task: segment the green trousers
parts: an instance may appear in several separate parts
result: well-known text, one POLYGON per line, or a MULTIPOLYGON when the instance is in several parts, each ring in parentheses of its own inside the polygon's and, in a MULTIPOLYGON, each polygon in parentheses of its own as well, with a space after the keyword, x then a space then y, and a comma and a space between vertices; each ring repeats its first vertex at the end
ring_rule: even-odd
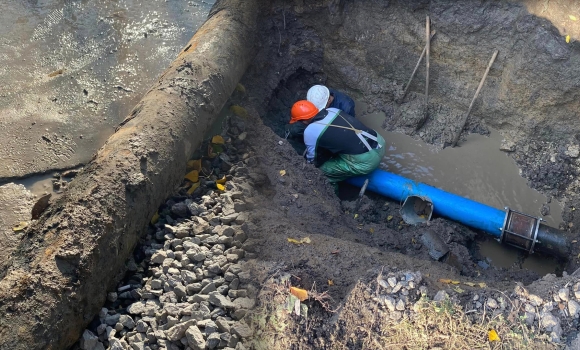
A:
POLYGON ((381 146, 381 148, 372 150, 362 154, 354 155, 340 154, 325 162, 320 168, 328 178, 331 184, 334 184, 347 179, 351 177, 369 174, 378 167, 385 153, 385 141, 383 137, 377 134, 377 141, 381 146))

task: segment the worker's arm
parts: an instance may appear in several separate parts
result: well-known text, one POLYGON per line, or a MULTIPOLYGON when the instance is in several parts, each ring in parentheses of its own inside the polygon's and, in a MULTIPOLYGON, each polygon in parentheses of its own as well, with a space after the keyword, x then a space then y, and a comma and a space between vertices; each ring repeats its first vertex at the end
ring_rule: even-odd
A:
POLYGON ((314 133, 310 132, 309 133, 307 128, 304 133, 304 141, 306 148, 306 152, 305 157, 306 159, 309 163, 313 163, 316 156, 316 145, 318 136, 319 135, 314 133))
POLYGON ((354 117, 356 117, 355 112, 355 104, 354 100, 347 95, 339 91, 333 89, 329 89, 330 93, 334 98, 332 104, 328 107, 333 107, 341 110, 354 117))

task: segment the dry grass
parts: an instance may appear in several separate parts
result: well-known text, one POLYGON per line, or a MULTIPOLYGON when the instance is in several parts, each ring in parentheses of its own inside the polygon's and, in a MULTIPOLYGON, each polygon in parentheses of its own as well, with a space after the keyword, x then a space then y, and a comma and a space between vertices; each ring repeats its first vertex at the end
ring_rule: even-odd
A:
MULTIPOLYGON (((478 312, 465 312, 461 306, 450 301, 435 302, 422 297, 411 316, 396 321, 388 317, 388 313, 378 309, 375 302, 369 301, 372 294, 366 286, 361 283, 355 287, 338 315, 338 321, 333 323, 325 337, 323 344, 325 349, 515 349, 559 349, 556 345, 549 343, 547 336, 526 325, 523 319, 518 317, 519 305, 512 303, 508 313, 492 315, 478 312), (489 329, 495 329, 501 340, 490 342, 488 338, 489 329)), ((289 294, 286 284, 269 283, 263 287, 259 297, 259 307, 247 316, 255 331, 256 337, 251 345, 252 349, 297 349, 320 348, 307 341, 315 333, 317 337, 322 336, 320 332, 312 332, 315 324, 317 328, 323 323, 328 324, 329 313, 308 316, 307 318, 294 316, 285 305, 289 294)))

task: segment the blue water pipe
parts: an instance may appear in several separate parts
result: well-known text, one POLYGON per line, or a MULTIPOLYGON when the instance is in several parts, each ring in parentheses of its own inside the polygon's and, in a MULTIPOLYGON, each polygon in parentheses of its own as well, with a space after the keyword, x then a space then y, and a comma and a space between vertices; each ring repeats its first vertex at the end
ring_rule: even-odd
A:
POLYGON ((377 169, 368 175, 348 179, 347 182, 358 187, 362 187, 366 179, 369 178, 367 189, 396 201, 403 203, 407 197, 412 196, 428 197, 433 204, 433 213, 451 220, 456 221, 472 228, 486 232, 502 242, 530 252, 538 251, 562 257, 567 257, 569 253, 569 246, 563 233, 542 223, 542 219, 514 211, 506 207, 504 211, 442 190, 422 183, 417 182, 383 170, 377 169))

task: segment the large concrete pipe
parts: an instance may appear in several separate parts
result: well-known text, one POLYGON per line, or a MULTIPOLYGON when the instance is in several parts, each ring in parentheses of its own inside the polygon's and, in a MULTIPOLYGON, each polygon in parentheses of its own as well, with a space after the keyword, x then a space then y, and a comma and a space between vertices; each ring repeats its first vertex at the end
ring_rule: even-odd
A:
POLYGON ((12 257, 11 266, 0 271, 0 349, 66 349, 75 342, 105 301, 106 293, 122 275, 125 262, 158 206, 172 193, 183 178, 186 162, 202 140, 204 134, 232 92, 255 54, 256 28, 261 0, 223 0, 216 3, 204 24, 154 86, 137 105, 118 130, 95 155, 92 160, 71 184, 66 192, 26 233, 12 257))
POLYGON ((537 251, 563 258, 569 258, 569 245, 563 233, 544 224, 540 218, 524 214, 507 208, 503 211, 481 203, 456 195, 428 185, 421 183, 381 170, 375 170, 367 176, 352 178, 346 181, 356 186, 362 186, 366 179, 369 178, 368 189, 372 191, 403 203, 408 196, 418 196, 428 198, 433 204, 433 212, 438 215, 461 223, 465 225, 485 232, 495 237, 502 243, 513 246, 531 253, 537 251))

